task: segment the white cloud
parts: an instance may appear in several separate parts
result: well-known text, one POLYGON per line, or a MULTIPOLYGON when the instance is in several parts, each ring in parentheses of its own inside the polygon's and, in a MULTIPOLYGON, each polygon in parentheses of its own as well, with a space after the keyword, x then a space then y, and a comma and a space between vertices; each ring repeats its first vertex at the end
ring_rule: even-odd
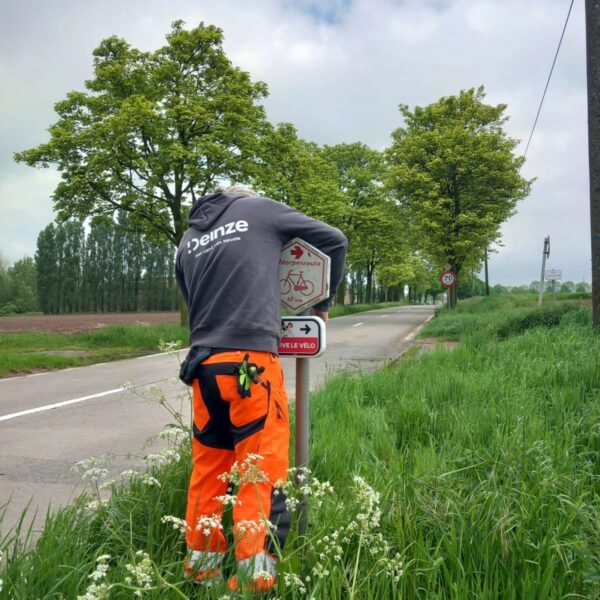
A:
MULTIPOLYGON (((267 110, 272 121, 292 121, 304 138, 330 144, 360 140, 380 149, 388 145, 390 132, 401 124, 398 103, 425 105, 467 87, 486 85, 489 102, 508 104, 510 136, 527 140, 568 7, 562 0, 403 0, 305 1, 263 0, 251 3, 243 0, 185 0, 78 3, 66 0, 52 2, 8 0, 0 38, 0 74, 5 85, 0 100, 0 223, 14 222, 14 206, 5 200, 6 178, 33 191, 22 203, 47 201, 55 184, 32 169, 12 165, 11 153, 45 140, 45 130, 54 118, 50 107, 70 89, 80 88, 91 72, 91 52, 101 39, 114 33, 145 49, 161 46, 172 21, 181 18, 191 26, 202 20, 224 28, 226 51, 233 61, 270 86, 267 110)), ((504 226, 504 248, 490 260, 492 282, 525 283, 538 277, 540 248, 545 234, 553 235, 555 264, 568 279, 589 278, 589 218, 588 211, 584 20, 582 3, 576 3, 524 170, 526 177, 538 177, 531 196, 520 204, 519 213, 504 226)), ((1 233, 0 249, 7 256, 30 246, 38 233, 16 227, 16 234, 1 233)))

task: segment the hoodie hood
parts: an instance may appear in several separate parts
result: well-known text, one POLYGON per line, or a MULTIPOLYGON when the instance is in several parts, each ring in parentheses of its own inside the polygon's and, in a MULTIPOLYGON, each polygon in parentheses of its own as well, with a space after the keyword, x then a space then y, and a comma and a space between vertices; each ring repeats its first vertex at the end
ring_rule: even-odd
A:
POLYGON ((230 205, 237 200, 243 197, 235 194, 222 192, 218 192, 200 198, 191 208, 188 221, 190 227, 202 231, 210 228, 213 224, 230 205))

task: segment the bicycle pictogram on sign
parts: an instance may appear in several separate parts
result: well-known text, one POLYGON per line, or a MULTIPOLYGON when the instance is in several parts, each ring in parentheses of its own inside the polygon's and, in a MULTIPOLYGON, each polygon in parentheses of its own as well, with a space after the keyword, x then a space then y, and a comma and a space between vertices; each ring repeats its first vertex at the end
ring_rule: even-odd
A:
POLYGON ((280 280, 281 294, 289 294, 291 290, 298 292, 307 297, 312 295, 314 291, 314 285, 311 281, 307 281, 304 277, 304 271, 295 272, 290 270, 285 278, 280 280))

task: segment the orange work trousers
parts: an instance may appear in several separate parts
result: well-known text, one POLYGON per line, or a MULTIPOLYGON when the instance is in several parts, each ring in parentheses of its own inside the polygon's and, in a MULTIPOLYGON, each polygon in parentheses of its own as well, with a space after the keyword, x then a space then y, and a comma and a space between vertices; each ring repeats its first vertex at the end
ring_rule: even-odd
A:
POLYGON ((187 529, 186 538, 188 550, 220 555, 226 552, 226 540, 221 528, 221 521, 224 508, 223 498, 227 493, 229 483, 227 475, 236 462, 240 480, 233 509, 235 552, 237 561, 243 561, 264 552, 273 555, 277 544, 282 548, 289 530, 290 518, 283 491, 273 486, 277 483, 287 481, 289 433, 288 405, 282 370, 277 356, 268 352, 246 351, 226 351, 212 355, 199 366, 193 385, 194 418, 192 447, 193 469, 190 482, 186 515, 187 529), (241 398, 237 386, 237 370, 246 353, 250 355, 248 362, 264 369, 260 376, 262 383, 251 385, 251 397, 241 398))

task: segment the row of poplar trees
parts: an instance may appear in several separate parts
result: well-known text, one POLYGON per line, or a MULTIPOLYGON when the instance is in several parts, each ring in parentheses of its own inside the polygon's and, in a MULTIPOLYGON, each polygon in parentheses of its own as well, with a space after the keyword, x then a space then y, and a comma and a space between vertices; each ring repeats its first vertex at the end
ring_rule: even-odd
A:
POLYGON ((487 105, 483 88, 466 90, 425 107, 400 106, 401 124, 393 133, 390 147, 380 152, 359 143, 323 147, 301 139, 291 123, 270 124, 262 101, 267 95, 266 83, 252 81, 248 73, 234 66, 222 50, 223 34, 219 28, 203 24, 188 30, 177 21, 166 38, 166 44, 152 53, 138 50, 116 36, 104 40, 94 52, 94 77, 85 82, 86 91, 73 91, 54 106, 59 118, 50 128, 50 141, 16 154, 14 159, 32 166, 56 166, 63 176, 52 198, 59 219, 111 219, 119 210, 127 214, 129 226, 149 236, 177 246, 187 226, 189 206, 223 182, 250 184, 255 190, 342 229, 349 239, 348 271, 340 296, 348 289, 352 300, 373 301, 377 293, 389 299, 399 294, 407 284, 422 291, 440 289, 436 279, 447 264, 461 277, 479 268, 489 246, 499 239, 501 225, 515 210, 517 201, 527 195, 531 184, 519 175, 523 159, 514 154, 517 143, 504 133, 506 105, 487 105))
POLYGON ((40 309, 45 313, 95 312, 153 310, 172 310, 178 307, 178 298, 174 272, 174 250, 169 243, 151 243, 139 233, 128 228, 124 222, 124 218, 121 214, 118 222, 95 224, 86 235, 85 228, 80 221, 71 220, 65 223, 49 224, 38 236, 35 260, 37 291, 40 309))

